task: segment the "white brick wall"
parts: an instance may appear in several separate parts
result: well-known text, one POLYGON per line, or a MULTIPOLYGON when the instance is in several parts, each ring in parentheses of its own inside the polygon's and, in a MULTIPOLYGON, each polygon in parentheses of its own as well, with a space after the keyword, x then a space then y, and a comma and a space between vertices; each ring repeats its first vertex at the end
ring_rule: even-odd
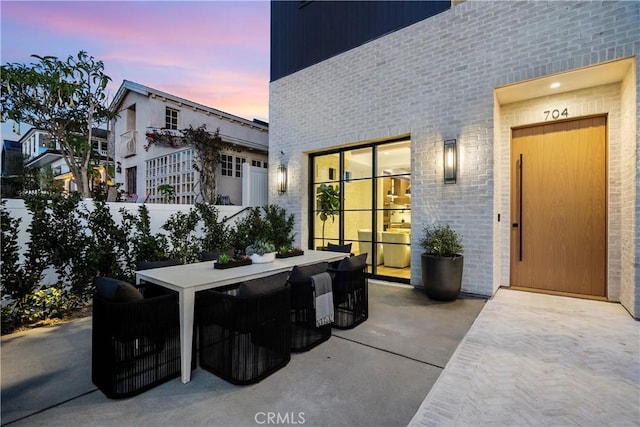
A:
POLYGON ((640 148, 638 129, 640 128, 640 97, 638 93, 638 79, 637 75, 640 62, 640 57, 636 56, 636 63, 633 71, 623 81, 621 87, 621 108, 622 112, 621 129, 621 171, 620 176, 621 206, 620 210, 621 228, 621 268, 620 301, 633 314, 638 318, 640 313, 640 267, 640 235, 637 222, 640 217, 640 177, 638 173, 640 169, 640 156, 638 152, 640 148))
MULTIPOLYGON (((511 121, 495 110, 494 91, 496 87, 637 54, 640 37, 640 2, 505 2, 467 1, 448 11, 376 40, 271 83, 270 90, 270 161, 272 178, 280 159, 289 163, 289 191, 282 196, 272 191, 270 200, 295 213, 300 229, 296 239, 299 245, 308 233, 307 153, 349 143, 363 142, 410 133, 412 145, 412 284, 420 285, 419 233, 424 225, 436 221, 447 221, 465 237, 465 271, 462 291, 490 295, 504 282, 505 267, 508 263, 508 242, 502 236, 503 223, 496 223, 496 210, 508 197, 508 186, 498 180, 505 180, 501 131, 511 121), (443 139, 458 139, 460 168, 457 185, 444 185, 442 177, 443 139)), ((632 229, 637 214, 637 157, 631 171, 611 185, 618 195, 614 202, 634 211, 625 217, 611 218, 612 240, 632 229), (635 200, 627 200, 619 194, 630 190, 635 200)), ((638 259, 638 234, 624 247, 615 248, 626 265, 610 273, 610 279, 619 281, 611 293, 622 295, 621 286, 634 287, 631 277, 638 277, 633 263, 638 259)), ((581 111, 616 109, 620 115, 619 97, 605 99, 608 107, 586 101, 580 105, 581 111)), ((626 306, 637 313, 638 291, 633 291, 626 306)), ((620 147, 620 122, 618 118, 617 141, 609 141, 611 146, 620 147)), ((636 100, 627 102, 627 108, 636 111, 636 100)), ((627 85, 638 90, 636 78, 627 85)), ((628 130, 637 135, 635 122, 628 130)), ((619 155, 614 167, 621 168, 619 155)), ((590 94, 600 98, 599 89, 590 94)), ((542 121, 531 117, 525 120, 542 121)))

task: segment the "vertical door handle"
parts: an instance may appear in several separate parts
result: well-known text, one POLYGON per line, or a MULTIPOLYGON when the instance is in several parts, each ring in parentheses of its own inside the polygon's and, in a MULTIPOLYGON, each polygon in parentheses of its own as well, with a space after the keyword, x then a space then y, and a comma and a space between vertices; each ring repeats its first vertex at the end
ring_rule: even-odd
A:
POLYGON ((518 225, 519 231, 518 229, 519 237, 519 261, 523 261, 523 253, 522 248, 523 244, 522 242, 523 232, 522 219, 523 197, 523 155, 521 152, 519 162, 519 202, 518 225))

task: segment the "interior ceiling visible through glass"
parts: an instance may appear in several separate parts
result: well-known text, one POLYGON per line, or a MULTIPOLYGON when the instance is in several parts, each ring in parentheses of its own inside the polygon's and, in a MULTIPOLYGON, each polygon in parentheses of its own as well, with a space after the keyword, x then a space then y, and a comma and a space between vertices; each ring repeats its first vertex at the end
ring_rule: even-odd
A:
MULTIPOLYGON (((410 159, 410 140, 380 145, 378 153, 378 165, 377 176, 386 175, 407 174, 411 172, 410 159)), ((371 152, 368 148, 352 150, 348 152, 350 162, 357 163, 369 166, 371 162, 371 152)))

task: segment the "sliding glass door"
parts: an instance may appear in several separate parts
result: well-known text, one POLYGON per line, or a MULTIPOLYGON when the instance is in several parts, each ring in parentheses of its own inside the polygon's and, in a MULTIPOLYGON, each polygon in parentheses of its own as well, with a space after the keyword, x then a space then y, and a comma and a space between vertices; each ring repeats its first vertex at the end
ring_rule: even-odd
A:
POLYGON ((311 209, 309 247, 322 248, 330 244, 351 244, 351 252, 355 254, 367 253, 368 271, 375 276, 388 277, 408 282, 410 275, 411 198, 410 193, 410 139, 404 139, 341 149, 311 156, 311 185, 314 197, 310 198, 313 205, 311 209))

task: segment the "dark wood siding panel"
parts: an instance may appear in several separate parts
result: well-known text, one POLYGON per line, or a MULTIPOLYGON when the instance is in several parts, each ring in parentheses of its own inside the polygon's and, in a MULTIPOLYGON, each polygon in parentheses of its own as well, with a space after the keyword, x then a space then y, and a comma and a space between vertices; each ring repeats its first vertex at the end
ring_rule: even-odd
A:
POLYGON ((450 8, 450 1, 313 1, 309 2, 291 1, 271 1, 271 82, 363 44, 390 32, 400 29, 437 14, 450 8))

